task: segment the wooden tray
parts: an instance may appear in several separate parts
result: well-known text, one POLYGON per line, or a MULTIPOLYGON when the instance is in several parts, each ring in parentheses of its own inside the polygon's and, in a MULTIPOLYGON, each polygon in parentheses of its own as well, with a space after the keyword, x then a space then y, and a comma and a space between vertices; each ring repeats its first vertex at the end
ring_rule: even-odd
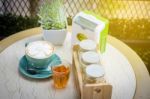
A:
POLYGON ((111 99, 112 90, 112 86, 106 81, 106 83, 102 83, 88 84, 83 83, 83 79, 82 72, 80 65, 78 56, 78 52, 79 46, 77 45, 76 44, 73 48, 73 68, 75 75, 75 80, 78 86, 78 91, 79 91, 81 95, 81 99, 111 99))

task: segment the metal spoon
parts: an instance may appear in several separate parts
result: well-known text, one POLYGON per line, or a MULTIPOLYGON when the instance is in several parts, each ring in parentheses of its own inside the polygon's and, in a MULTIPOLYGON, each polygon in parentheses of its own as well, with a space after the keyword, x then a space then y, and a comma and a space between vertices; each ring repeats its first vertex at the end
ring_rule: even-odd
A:
POLYGON ((49 67, 45 70, 36 70, 32 68, 27 65, 26 67, 26 71, 31 74, 33 75, 40 74, 50 73, 50 67, 49 67))

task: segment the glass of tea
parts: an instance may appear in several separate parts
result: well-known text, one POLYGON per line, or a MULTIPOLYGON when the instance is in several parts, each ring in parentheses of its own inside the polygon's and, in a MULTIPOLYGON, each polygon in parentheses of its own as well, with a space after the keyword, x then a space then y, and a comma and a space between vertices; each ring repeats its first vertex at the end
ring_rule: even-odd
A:
POLYGON ((67 61, 63 60, 57 60, 52 62, 51 63, 52 71, 53 75, 53 79, 55 88, 65 88, 67 84, 69 78, 70 72, 70 65, 67 61))

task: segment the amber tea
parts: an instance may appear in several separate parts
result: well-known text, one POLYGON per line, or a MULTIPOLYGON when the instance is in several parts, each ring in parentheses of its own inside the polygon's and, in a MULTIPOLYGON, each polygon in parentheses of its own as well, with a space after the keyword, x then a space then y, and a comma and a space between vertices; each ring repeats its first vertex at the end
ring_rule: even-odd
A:
POLYGON ((52 66, 53 77, 54 83, 55 88, 62 88, 66 87, 69 77, 70 71, 69 65, 63 64, 56 66, 52 66))

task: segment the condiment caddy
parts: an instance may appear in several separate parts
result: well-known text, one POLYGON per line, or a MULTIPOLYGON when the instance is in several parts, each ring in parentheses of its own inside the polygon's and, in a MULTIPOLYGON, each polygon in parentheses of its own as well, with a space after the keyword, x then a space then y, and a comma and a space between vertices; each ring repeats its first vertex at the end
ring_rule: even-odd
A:
POLYGON ((100 62, 100 57, 98 57, 99 55, 98 47, 94 46, 97 44, 91 44, 93 45, 91 47, 87 47, 86 44, 87 42, 91 42, 92 43, 92 40, 83 40, 78 44, 73 46, 73 65, 75 77, 76 84, 78 85, 78 89, 81 95, 81 99, 111 99, 112 89, 112 85, 108 83, 107 82, 105 78, 105 72, 104 67, 100 62))

